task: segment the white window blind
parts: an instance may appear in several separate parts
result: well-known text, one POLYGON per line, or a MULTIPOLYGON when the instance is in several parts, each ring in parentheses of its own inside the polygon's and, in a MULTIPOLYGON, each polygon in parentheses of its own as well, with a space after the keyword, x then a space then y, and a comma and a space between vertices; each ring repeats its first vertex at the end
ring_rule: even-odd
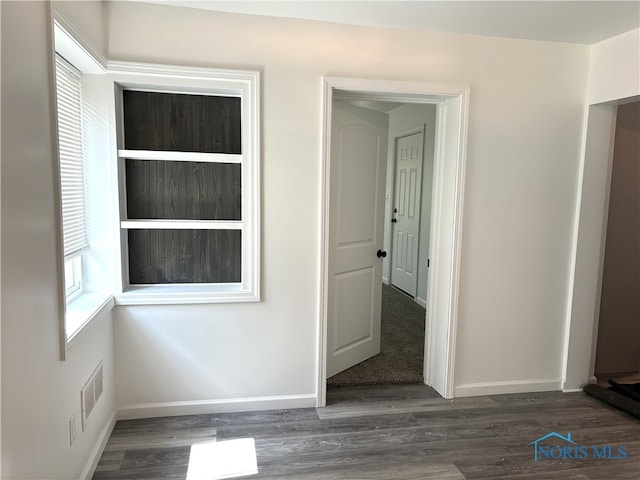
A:
POLYGON ((62 211, 62 221, 65 259, 70 259, 80 254, 86 245, 85 234, 84 178, 83 157, 82 127, 81 74, 61 57, 56 56, 56 74, 58 121, 59 155, 62 211))

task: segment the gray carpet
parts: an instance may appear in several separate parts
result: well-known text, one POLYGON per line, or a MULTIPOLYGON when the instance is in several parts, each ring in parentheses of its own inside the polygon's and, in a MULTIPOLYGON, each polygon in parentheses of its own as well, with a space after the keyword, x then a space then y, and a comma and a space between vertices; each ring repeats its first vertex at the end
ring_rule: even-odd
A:
POLYGON ((392 287, 383 284, 382 300, 381 350, 379 354, 336 375, 327 379, 327 387, 423 383, 423 363, 425 320, 425 309, 416 303, 411 298, 392 287))

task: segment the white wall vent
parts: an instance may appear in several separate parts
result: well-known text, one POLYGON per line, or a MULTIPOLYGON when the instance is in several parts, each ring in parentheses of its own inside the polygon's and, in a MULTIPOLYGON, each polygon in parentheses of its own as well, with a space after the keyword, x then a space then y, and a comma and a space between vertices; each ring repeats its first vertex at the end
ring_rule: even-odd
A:
POLYGON ((104 389, 103 364, 101 361, 81 390, 82 423, 83 432, 86 428, 87 423, 94 408, 104 389))

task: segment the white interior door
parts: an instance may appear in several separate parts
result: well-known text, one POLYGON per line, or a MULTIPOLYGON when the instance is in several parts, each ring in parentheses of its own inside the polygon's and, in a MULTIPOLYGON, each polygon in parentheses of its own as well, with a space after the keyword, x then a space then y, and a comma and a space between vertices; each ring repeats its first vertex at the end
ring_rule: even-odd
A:
POLYGON ((394 202, 392 218, 392 234, 391 283, 415 298, 417 289, 420 216, 422 177, 424 133, 420 132, 397 138, 395 152, 395 183, 394 202))
POLYGON ((377 255, 383 244, 383 217, 388 126, 388 115, 361 108, 339 101, 334 101, 332 109, 331 149, 330 160, 330 201, 328 277, 327 348, 326 373, 328 378, 380 352, 381 292, 382 282, 382 259, 377 255))

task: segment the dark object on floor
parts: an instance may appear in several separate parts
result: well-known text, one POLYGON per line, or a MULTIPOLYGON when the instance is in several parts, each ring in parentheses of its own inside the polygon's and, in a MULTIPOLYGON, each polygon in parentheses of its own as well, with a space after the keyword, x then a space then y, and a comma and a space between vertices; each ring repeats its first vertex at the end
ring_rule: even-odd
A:
POLYGON ((382 285, 382 298, 381 353, 375 356, 327 379, 327 386, 332 387, 423 383, 423 366, 425 325, 426 311, 407 295, 388 285, 382 285))
POLYGON ((613 390, 604 388, 594 384, 590 384, 583 387, 584 392, 593 397, 613 407, 623 411, 639 419, 640 419, 640 402, 631 399, 613 390))
POLYGON ((611 385, 610 389, 627 397, 640 403, 640 383, 630 384, 621 384, 611 379, 607 382, 611 385))

